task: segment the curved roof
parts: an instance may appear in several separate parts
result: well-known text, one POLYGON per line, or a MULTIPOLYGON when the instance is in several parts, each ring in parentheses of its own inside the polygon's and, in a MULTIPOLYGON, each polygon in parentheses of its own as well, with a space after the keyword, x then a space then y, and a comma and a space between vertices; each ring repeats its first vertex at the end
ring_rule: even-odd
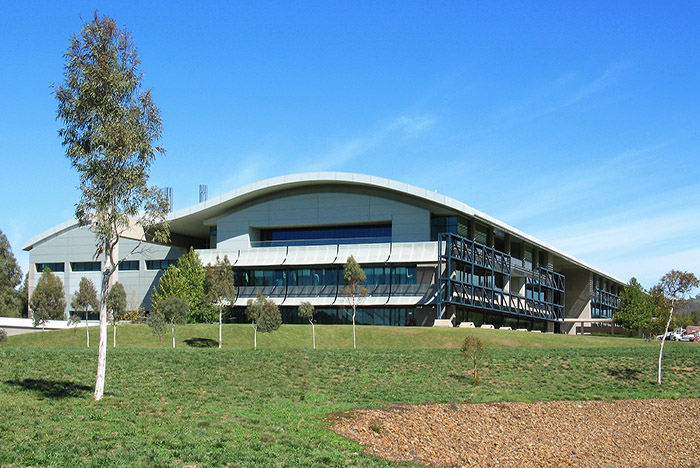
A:
POLYGON ((77 219, 71 219, 60 224, 54 227, 35 236, 25 243, 21 250, 29 251, 37 244, 52 237, 56 236, 76 227, 80 225, 77 219))
MULTIPOLYGON (((209 236, 209 228, 207 222, 259 198, 273 195, 295 189, 327 186, 364 188, 387 196, 400 197, 403 201, 428 207, 433 212, 441 213, 445 212, 466 215, 508 233, 514 237, 551 252, 556 255, 558 268, 575 266, 589 270, 621 284, 626 283, 556 248, 459 201, 432 191, 381 177, 353 173, 331 172, 316 172, 289 175, 272 178, 244 186, 204 202, 170 213, 167 217, 172 232, 189 236, 203 238, 209 236)), ((77 220, 72 219, 32 238, 26 243, 22 250, 30 250, 37 244, 49 238, 60 234, 78 225, 77 220)))
POLYGON ((624 285, 624 282, 554 247, 455 199, 422 188, 380 177, 353 173, 331 172, 315 172, 288 175, 268 179, 245 186, 187 208, 170 213, 168 217, 173 232, 199 237, 208 236, 208 227, 204 222, 219 216, 260 197, 272 195, 293 189, 318 186, 339 186, 362 187, 404 198, 413 198, 416 203, 431 206, 434 211, 450 211, 472 217, 530 243, 553 253, 566 263, 587 269, 624 285))

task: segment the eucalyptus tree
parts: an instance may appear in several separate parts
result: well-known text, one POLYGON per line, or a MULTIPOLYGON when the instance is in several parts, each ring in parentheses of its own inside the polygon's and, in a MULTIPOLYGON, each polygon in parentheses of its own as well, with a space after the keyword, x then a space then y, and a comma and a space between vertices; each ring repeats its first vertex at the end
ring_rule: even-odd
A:
POLYGON ((254 331, 254 349, 257 350, 257 332, 265 333, 277 330, 282 325, 281 314, 277 305, 274 301, 262 295, 259 291, 256 300, 248 299, 247 307, 245 311, 246 317, 251 320, 254 331))
POLYGON ((91 311, 95 311, 99 310, 99 304, 95 287, 93 282, 86 277, 82 277, 79 284, 79 288, 71 302, 71 309, 84 312, 85 318, 86 338, 86 342, 88 349, 90 346, 88 320, 88 313, 91 311))
POLYGON ((175 339, 175 325, 186 323, 189 307, 187 300, 176 296, 170 296, 160 301, 157 308, 151 313, 156 315, 155 320, 158 321, 157 315, 161 315, 166 323, 169 323, 172 331, 172 347, 176 348, 175 339))
POLYGON ((127 300, 126 292, 121 282, 115 282, 110 291, 107 300, 108 316, 113 327, 113 347, 116 347, 117 325, 124 315, 126 310, 127 300))
POLYGON ((313 349, 316 349, 315 331, 314 320, 315 309, 313 305, 309 301, 304 301, 299 304, 298 311, 300 318, 308 319, 312 327, 312 339, 313 349))
POLYGON ((22 272, 13 254, 9 241, 0 229, 0 316, 15 317, 21 316, 22 303, 21 294, 16 288, 22 280, 22 272))
POLYGON ((219 319, 219 340, 218 347, 222 348, 222 331, 223 309, 227 304, 232 306, 235 302, 236 294, 233 271, 229 260, 226 255, 222 261, 217 255, 215 265, 209 264, 205 269, 204 295, 206 303, 214 305, 218 309, 219 319))
POLYGON ((42 273, 33 292, 29 303, 32 311, 33 321, 34 327, 42 326, 42 345, 44 342, 44 335, 45 325, 48 320, 54 320, 63 319, 65 316, 66 303, 64 295, 63 284, 60 278, 53 274, 49 268, 45 268, 42 273))
POLYGON ((663 276, 657 285, 653 288, 656 293, 663 296, 666 307, 670 309, 663 337, 661 341, 658 363, 657 383, 662 384, 662 362, 664 347, 670 324, 673 318, 674 309, 678 303, 685 300, 690 292, 700 284, 697 278, 693 273, 673 270, 663 276))
POLYGON ((99 307, 100 318, 98 356, 94 400, 100 400, 104 393, 107 346, 107 299, 118 264, 135 251, 140 243, 124 256, 118 252, 119 239, 126 233, 143 241, 147 238, 156 242, 167 242, 169 226, 164 222, 168 204, 163 192, 148 185, 150 167, 157 155, 165 153, 162 148, 153 144, 161 137, 162 128, 160 112, 154 103, 150 90, 141 91, 142 74, 136 47, 128 30, 118 28, 115 20, 106 16, 101 17, 95 12, 92 21, 84 24, 79 34, 71 37, 69 46, 64 55, 64 83, 53 87, 58 102, 57 119, 64 123, 59 132, 67 156, 79 174, 81 195, 75 213, 80 225, 90 227, 96 238, 95 258, 103 258, 99 307))
POLYGON ((353 348, 356 348, 356 309, 362 300, 368 293, 367 289, 363 286, 366 280, 366 274, 362 268, 352 255, 347 258, 343 273, 343 279, 344 285, 342 292, 352 309, 353 344, 353 348))
POLYGON ((165 318, 162 313, 154 311, 151 312, 146 321, 147 324, 151 329, 154 335, 158 336, 160 346, 162 346, 162 339, 164 334, 166 330, 167 324, 165 318))

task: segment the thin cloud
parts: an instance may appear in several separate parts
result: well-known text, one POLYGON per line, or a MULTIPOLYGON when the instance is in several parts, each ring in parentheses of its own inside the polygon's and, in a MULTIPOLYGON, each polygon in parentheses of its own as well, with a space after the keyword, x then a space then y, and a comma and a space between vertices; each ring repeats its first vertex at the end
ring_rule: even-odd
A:
POLYGON ((226 179, 223 183, 223 187, 219 183, 217 193, 225 193, 235 189, 263 179, 267 177, 269 173, 269 167, 275 165, 268 155, 264 155, 256 154, 242 158, 232 176, 226 179))
POLYGON ((303 165, 320 171, 333 169, 343 165, 364 154, 384 144, 391 143, 392 140, 399 140, 407 138, 415 138, 427 131, 435 124, 436 119, 430 116, 424 115, 409 116, 401 115, 374 132, 359 137, 332 143, 327 151, 322 151, 322 157, 315 157, 312 162, 305 161, 303 165))
POLYGON ((540 181, 538 185, 545 188, 535 197, 529 196, 518 196, 519 203, 506 211, 500 213, 500 217, 514 224, 533 217, 559 211, 569 207, 573 210, 581 200, 589 199, 594 192, 597 198, 606 199, 606 194, 611 194, 612 198, 620 197, 619 188, 616 182, 622 174, 628 174, 631 167, 640 168, 658 163, 657 151, 669 146, 673 142, 669 140, 657 144, 644 147, 627 149, 593 165, 586 162, 578 167, 568 167, 565 172, 557 174, 546 174, 546 180, 540 181), (576 174, 575 178, 571 178, 571 174, 576 174))
POLYGON ((499 127, 504 124, 512 125, 533 120, 562 110, 598 94, 620 81, 629 65, 627 62, 617 62, 608 66, 599 76, 587 83, 578 84, 579 73, 567 73, 552 81, 546 86, 533 93, 529 96, 519 101, 513 102, 491 113, 492 127, 499 127))
POLYGON ((572 252, 576 255, 588 255, 594 253, 618 254, 636 252, 639 256, 647 248, 666 243, 671 240, 687 238, 688 233, 700 233, 700 219, 690 216, 685 212, 676 212, 672 213, 662 213, 629 221, 623 217, 619 223, 594 232, 586 232, 583 225, 568 228, 568 234, 560 231, 559 244, 563 250, 572 252))
POLYGON ((597 78, 590 82, 578 88, 568 99, 564 100, 558 108, 567 107, 576 103, 612 86, 614 84, 619 81, 625 70, 629 66, 625 63, 616 63, 611 65, 597 78))
POLYGON ((633 277, 637 278, 645 288, 649 288, 656 284, 663 275, 673 269, 694 272, 697 276, 700 263, 700 248, 693 247, 672 252, 654 252, 637 256, 611 260, 604 258, 596 258, 600 265, 604 265, 610 273, 625 281, 633 277))

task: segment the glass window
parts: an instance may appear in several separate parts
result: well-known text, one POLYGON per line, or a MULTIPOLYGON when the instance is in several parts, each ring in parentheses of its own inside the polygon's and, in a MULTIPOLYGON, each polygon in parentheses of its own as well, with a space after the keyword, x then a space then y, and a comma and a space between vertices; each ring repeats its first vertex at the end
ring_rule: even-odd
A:
POLYGON ((254 244, 258 246, 314 245, 342 244, 391 242, 392 229, 390 223, 384 224, 341 226, 294 228, 260 229, 260 242, 254 244))
POLYGON ((475 229, 474 237, 474 241, 483 245, 487 245, 488 239, 488 228, 480 224, 476 224, 475 229))
POLYGON ((530 247, 526 247, 524 251, 524 266, 529 269, 532 269, 533 265, 534 255, 534 249, 530 247))
POLYGON ((209 248, 216 248, 217 240, 217 226, 212 226, 210 227, 209 240, 209 248))
POLYGON ((380 285, 389 284, 390 278, 390 267, 367 267, 362 270, 364 270, 366 275, 366 284, 371 285, 380 285))
POLYGON ((36 267, 37 272, 43 272, 44 269, 48 267, 51 272, 64 272, 65 268, 64 263, 38 263, 37 262, 36 267))
POLYGON ((148 270, 166 270, 169 266, 177 263, 177 260, 170 260, 166 259, 164 260, 147 260, 146 265, 148 270))
POLYGON ((101 262, 71 262, 71 270, 75 272, 92 271, 101 271, 101 262))
POLYGON ((319 286, 338 285, 338 270, 334 268, 296 268, 289 271, 290 275, 289 286, 319 286))
POLYGON ((392 268, 392 284, 416 284, 417 280, 417 270, 415 266, 400 266, 392 268))
POLYGON ((132 261, 124 261, 120 263, 118 269, 121 271, 128 271, 139 270, 139 262, 138 260, 134 260, 132 261))

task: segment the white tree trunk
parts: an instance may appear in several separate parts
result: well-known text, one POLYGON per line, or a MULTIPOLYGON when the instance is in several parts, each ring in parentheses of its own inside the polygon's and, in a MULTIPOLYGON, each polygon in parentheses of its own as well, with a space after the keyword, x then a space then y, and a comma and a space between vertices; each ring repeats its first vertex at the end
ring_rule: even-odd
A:
POLYGON ((316 349, 315 332, 315 327, 313 321, 313 317, 312 319, 311 317, 310 322, 312 326, 312 335, 313 349, 316 349))
POLYGON ((253 325, 254 331, 254 350, 257 350, 257 326, 253 325))
POLYGON ((353 314, 352 318, 353 330, 353 348, 356 349, 356 334, 355 325, 356 307, 354 303, 353 305, 353 314))
POLYGON ((670 314, 669 315, 662 340, 661 339, 661 344, 658 362, 658 366, 657 383, 660 385, 662 382, 662 360, 664 347, 670 324, 672 320, 674 309, 674 302, 672 301, 670 314))
POLYGON ((174 322, 171 322, 172 340, 172 347, 175 348, 175 331, 174 322))
POLYGON ((85 314, 85 318, 86 334, 86 340, 87 346, 89 349, 90 345, 89 338, 88 317, 88 313, 86 310, 85 314))
POLYGON ((113 347, 116 348, 116 338, 117 330, 116 321, 114 321, 113 328, 113 347))
POLYGON ((222 348, 222 308, 220 304, 219 309, 219 348, 222 348))
POLYGON ((101 400, 104 394, 106 371, 107 345, 107 305, 106 300, 109 292, 112 275, 115 267, 112 256, 113 252, 110 251, 109 242, 105 242, 105 263, 102 278, 102 286, 100 299, 99 328, 98 357, 98 363, 97 367, 95 389, 93 398, 97 401, 101 400))

